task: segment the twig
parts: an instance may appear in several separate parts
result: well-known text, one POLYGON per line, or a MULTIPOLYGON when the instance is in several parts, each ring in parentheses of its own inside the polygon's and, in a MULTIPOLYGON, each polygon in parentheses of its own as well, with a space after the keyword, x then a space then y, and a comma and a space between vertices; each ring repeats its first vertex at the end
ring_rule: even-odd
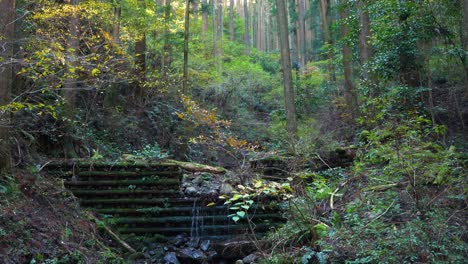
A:
POLYGON ((429 207, 444 193, 447 191, 448 187, 447 187, 443 190, 432 199, 431 200, 427 205, 429 207))
POLYGON ((316 156, 330 169, 332 168, 328 163, 324 161, 318 153, 316 153, 316 156))
POLYGON ((396 200, 394 200, 386 210, 381 214, 374 218, 368 223, 363 227, 365 228, 374 221, 378 219, 387 213, 389 210, 394 204, 396 200))
MULTIPOLYGON (((132 253, 136 253, 137 251, 134 249, 128 244, 123 240, 108 227, 103 223, 101 222, 100 224, 109 235, 124 248, 130 252, 132 253)), ((91 214, 89 214, 90 217, 97 225, 99 220, 94 216, 91 214)))
POLYGON ((39 172, 44 168, 50 163, 53 161, 51 160, 50 160, 47 162, 38 169, 38 173, 39 172))
POLYGON ((349 179, 347 180, 342 183, 335 189, 333 193, 331 193, 330 200, 330 207, 333 211, 334 207, 334 196, 336 196, 337 192, 348 183, 349 179))

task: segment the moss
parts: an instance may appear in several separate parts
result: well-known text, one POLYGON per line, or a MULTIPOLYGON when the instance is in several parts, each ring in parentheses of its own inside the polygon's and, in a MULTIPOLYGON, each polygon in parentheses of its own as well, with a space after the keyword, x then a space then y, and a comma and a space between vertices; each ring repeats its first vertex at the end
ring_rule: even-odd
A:
POLYGON ((93 181, 95 180, 87 181, 72 181, 74 180, 65 181, 64 184, 68 186, 119 186, 142 185, 146 186, 151 185, 161 185, 163 186, 180 184, 178 179, 144 179, 142 180, 111 180, 93 181))

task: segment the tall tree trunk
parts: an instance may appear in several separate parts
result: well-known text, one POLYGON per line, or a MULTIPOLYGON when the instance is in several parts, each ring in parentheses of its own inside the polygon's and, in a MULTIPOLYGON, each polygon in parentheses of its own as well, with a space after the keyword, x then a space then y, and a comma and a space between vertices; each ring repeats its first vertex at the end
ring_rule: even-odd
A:
POLYGON ((244 38, 246 53, 247 56, 250 56, 250 43, 249 24, 249 17, 247 0, 244 0, 244 32, 244 38))
POLYGON ((166 78, 167 69, 171 63, 172 49, 171 43, 169 39, 170 35, 169 26, 169 22, 171 15, 171 0, 165 0, 164 15, 164 36, 163 53, 161 57, 161 74, 163 78, 166 78))
POLYGON ((184 27, 184 54, 183 75, 183 86, 182 90, 183 94, 187 94, 188 90, 188 61, 189 41, 189 21, 190 17, 189 15, 190 1, 186 0, 185 20, 184 27))
POLYGON ((359 24, 359 29, 360 27, 359 36, 359 50, 360 60, 362 68, 362 79, 367 80, 370 78, 369 73, 370 73, 368 67, 366 64, 372 56, 373 51, 370 42, 371 34, 370 25, 370 21, 368 12, 365 0, 358 0, 359 24))
MULTIPOLYGON (((313 60, 313 29, 312 24, 313 26, 313 21, 312 16, 308 17, 304 17, 304 22, 305 38, 304 42, 305 58, 305 63, 306 63, 311 60, 313 60)), ((304 4, 306 12, 309 12, 310 6, 310 2, 309 0, 305 0, 304 4)))
POLYGON ((230 22, 229 26, 230 32, 230 40, 233 41, 235 40, 234 29, 234 0, 230 0, 230 22))
MULTIPOLYGON (((74 10, 70 19, 69 28, 69 37, 68 41, 69 47, 69 72, 76 72, 76 63, 78 59, 79 53, 79 34, 80 20, 78 11, 74 10)), ((66 111, 66 115, 72 120, 73 120, 72 116, 74 115, 77 84, 76 77, 69 77, 65 80, 64 89, 64 93, 66 111)), ((73 5, 75 8, 80 2, 80 0, 69 0, 69 4, 73 5)))
POLYGON ((262 20, 262 0, 257 0, 256 3, 256 27, 256 47, 258 50, 262 50, 262 39, 263 35, 262 26, 263 21, 262 20))
POLYGON ((306 58, 305 51, 305 13, 304 8, 305 10, 304 4, 304 0, 298 0, 298 15, 299 13, 298 21, 297 26, 298 24, 298 46, 299 62, 303 68, 305 65, 306 61, 305 56, 306 58))
POLYGON ((222 55, 222 46, 223 28, 223 0, 218 0, 217 19, 217 34, 218 46, 217 44, 218 50, 218 57, 219 59, 222 55))
POLYGON ((213 53, 215 64, 218 65, 218 59, 217 54, 218 56, 217 49, 217 19, 216 10, 217 4, 214 2, 218 0, 210 0, 210 2, 212 10, 212 15, 211 13, 212 19, 212 29, 213 47, 213 53))
POLYGON ((208 28, 208 10, 209 4, 208 6, 207 0, 202 0, 202 33, 203 37, 205 35, 208 28))
POLYGON ((192 7, 193 21, 196 23, 198 20, 198 15, 199 9, 198 11, 199 4, 199 0, 193 0, 191 1, 192 7))
POLYGON ((349 30, 344 20, 348 18, 349 14, 349 7, 347 6, 340 11, 340 16, 343 22, 341 26, 341 30, 342 38, 345 40, 342 47, 343 62, 344 74, 344 94, 347 107, 350 114, 353 120, 357 117, 357 99, 355 89, 353 82, 353 74, 351 60, 352 56, 352 52, 348 44, 345 39, 349 35, 349 30))
POLYGON ((146 63, 146 35, 144 32, 143 35, 136 41, 135 46, 135 62, 138 69, 139 74, 142 79, 141 79, 142 81, 145 77, 146 63))
MULTIPOLYGON (((69 60, 68 65, 68 72, 76 75, 76 76, 70 76, 65 79, 64 86, 63 94, 65 102, 64 106, 65 110, 65 114, 69 120, 74 120, 76 100, 77 87, 77 76, 76 72, 77 61, 79 56, 80 44, 79 36, 80 26, 80 14, 77 9, 72 11, 72 13, 69 24, 69 37, 68 42, 69 46, 68 53, 69 60)), ((73 158, 77 157, 76 151, 74 149, 72 136, 68 136, 65 138, 64 149, 65 158, 73 158)), ((75 9, 77 6, 80 2, 80 0, 68 0, 65 4, 71 4, 75 9)), ((68 134, 71 134, 72 127, 71 124, 68 128, 68 134)))
POLYGON ((330 76, 330 80, 331 82, 335 82, 336 81, 335 70, 333 63, 333 52, 331 51, 331 47, 333 44, 331 36, 330 27, 330 22, 328 18, 328 13, 330 0, 320 0, 320 14, 322 22, 322 27, 324 39, 324 43, 328 46, 329 52, 328 50, 327 56, 329 61, 328 68, 330 76))
POLYGON ((119 0, 117 1, 116 1, 114 6, 113 9, 114 13, 113 22, 113 31, 112 29, 113 40, 115 44, 120 45, 120 29, 121 9, 121 4, 120 0, 119 0))
MULTIPOLYGON (((15 13, 15 8, 16 0, 0 0, 0 26, 0 36, 4 37, 0 39, 0 55, 3 59, 0 65, 0 106, 4 106, 10 103, 10 94, 12 89, 13 77, 13 66, 12 62, 13 52, 14 27, 15 13)), ((0 111, 0 173, 5 172, 9 172, 12 166, 11 157, 10 134, 9 125, 10 127, 10 118, 9 113, 3 112, 0 111)))
POLYGON ((465 71, 464 81, 465 85, 465 99, 468 100, 468 46, 468 1, 466 0, 459 0, 463 3, 461 5, 463 18, 461 21, 460 29, 461 37, 462 48, 464 52, 462 56, 462 60, 465 71))
POLYGON ((276 0, 277 5, 278 17, 279 34, 281 54, 282 73, 283 77, 284 93, 287 127, 288 138, 290 139, 290 147, 293 152, 295 149, 295 144, 297 136, 297 131, 296 112, 294 94, 292 75, 290 55, 289 41, 288 26, 287 11, 286 6, 284 0, 276 0))

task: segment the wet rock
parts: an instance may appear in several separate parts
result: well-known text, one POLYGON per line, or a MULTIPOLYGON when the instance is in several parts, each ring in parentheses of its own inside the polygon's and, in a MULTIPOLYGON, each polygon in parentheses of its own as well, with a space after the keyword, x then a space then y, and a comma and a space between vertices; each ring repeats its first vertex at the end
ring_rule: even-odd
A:
POLYGON ((201 185, 203 182, 204 181, 202 176, 201 175, 192 180, 192 184, 195 186, 201 186, 201 185))
POLYGON ((197 248, 200 243, 200 239, 198 238, 192 238, 185 244, 189 247, 193 248, 197 248))
POLYGON ((243 258, 242 261, 247 264, 254 263, 258 258, 258 256, 257 255, 253 253, 254 254, 251 254, 243 258))
POLYGON ((207 259, 207 256, 200 250, 193 248, 184 248, 180 250, 179 250, 177 255, 180 260, 185 263, 201 263, 207 259))
POLYGON ((149 246, 149 248, 154 249, 158 247, 158 244, 156 243, 150 243, 149 246))
POLYGON ((175 252, 170 252, 166 254, 164 258, 165 264, 180 264, 180 262, 177 257, 175 252))
POLYGON ((196 195, 198 193, 197 188, 196 188, 192 186, 191 186, 187 188, 186 187, 185 193, 190 196, 196 195))
POLYGON ((228 183, 223 183, 220 188, 220 194, 229 194, 235 189, 228 183))
POLYGON ((187 238, 184 234, 180 234, 175 237, 174 246, 178 247, 186 243, 187 239, 187 238))
POLYGON ((206 254, 208 258, 207 260, 211 260, 219 255, 218 254, 216 251, 212 250, 211 250, 207 252, 206 253, 206 254))
POLYGON ((200 248, 201 250, 206 252, 210 247, 211 241, 209 240, 204 240, 206 241, 202 241, 201 245, 200 243, 200 248))

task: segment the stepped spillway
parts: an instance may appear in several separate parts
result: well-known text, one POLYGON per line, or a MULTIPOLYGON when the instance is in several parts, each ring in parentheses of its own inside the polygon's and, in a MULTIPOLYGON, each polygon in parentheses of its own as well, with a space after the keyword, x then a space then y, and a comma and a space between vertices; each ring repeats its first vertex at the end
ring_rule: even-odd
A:
POLYGON ((282 220, 277 210, 259 207, 254 210, 255 214, 248 216, 251 221, 240 221, 236 224, 228 217, 230 209, 222 205, 223 201, 206 200, 201 197, 186 197, 180 192, 183 170, 179 165, 170 163, 94 163, 87 161, 61 161, 49 163, 46 168, 48 174, 63 178, 65 187, 69 189, 79 200, 81 205, 93 209, 105 223, 120 234, 133 241, 139 241, 155 239, 164 240, 170 239, 182 234, 197 239, 209 239, 213 241, 217 241, 244 236, 254 230, 256 235, 261 236, 282 220))

